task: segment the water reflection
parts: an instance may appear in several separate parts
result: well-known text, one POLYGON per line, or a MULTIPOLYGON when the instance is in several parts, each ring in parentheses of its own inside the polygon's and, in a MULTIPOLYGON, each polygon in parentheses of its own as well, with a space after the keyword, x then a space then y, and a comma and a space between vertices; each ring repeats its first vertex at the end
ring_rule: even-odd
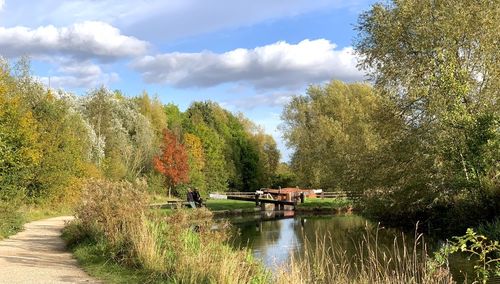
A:
POLYGON ((239 233, 234 240, 234 245, 247 247, 253 250, 255 256, 263 260, 266 265, 279 265, 289 260, 292 253, 300 253, 307 237, 313 246, 316 241, 314 236, 329 236, 335 243, 331 245, 338 245, 345 249, 348 253, 354 253, 357 243, 363 236, 366 231, 366 227, 373 228, 374 226, 363 218, 355 215, 335 216, 291 216, 287 214, 274 213, 274 215, 263 216, 258 219, 247 219, 233 220, 235 227, 239 229, 239 233))
MULTIPOLYGON (((375 237, 379 248, 385 248, 389 253, 395 244, 402 249, 404 241, 408 248, 412 248, 415 238, 413 234, 403 234, 400 230, 389 228, 382 228, 360 216, 354 215, 345 215, 325 216, 303 215, 293 216, 293 213, 275 212, 268 212, 262 215, 230 219, 236 228, 233 244, 238 247, 246 247, 252 250, 254 255, 265 263, 269 267, 285 264, 290 260, 292 255, 302 257, 304 253, 306 241, 314 248, 318 237, 325 237, 329 247, 340 248, 354 262, 360 261, 358 255, 360 244, 368 242, 375 242, 375 237), (371 232, 371 239, 367 239, 367 232, 371 232), (397 236, 398 242, 394 241, 397 236)), ((456 280, 463 281, 463 274, 466 270, 470 276, 470 268, 465 269, 466 265, 462 264, 458 267, 452 267, 452 272, 456 280)), ((426 240, 431 246, 430 250, 437 249, 438 241, 426 240)), ((463 256, 457 258, 463 261, 463 256)), ((418 255, 424 252, 419 250, 418 255)))

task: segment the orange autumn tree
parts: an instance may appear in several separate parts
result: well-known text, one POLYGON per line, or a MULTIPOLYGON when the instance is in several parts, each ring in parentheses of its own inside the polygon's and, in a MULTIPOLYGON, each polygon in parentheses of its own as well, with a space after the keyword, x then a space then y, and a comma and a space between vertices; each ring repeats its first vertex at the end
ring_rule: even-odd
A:
POLYGON ((155 157, 153 161, 155 169, 166 177, 169 198, 171 194, 171 188, 183 183, 189 182, 189 175, 188 156, 185 147, 180 143, 175 135, 170 131, 164 128, 163 133, 162 146, 160 155, 155 157))

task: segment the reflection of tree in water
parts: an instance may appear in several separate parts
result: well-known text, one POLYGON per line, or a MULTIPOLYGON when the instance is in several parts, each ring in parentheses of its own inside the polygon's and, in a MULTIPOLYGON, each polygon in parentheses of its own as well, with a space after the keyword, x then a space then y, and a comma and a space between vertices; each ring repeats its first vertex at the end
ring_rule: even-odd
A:
MULTIPOLYGON (((381 259, 384 252, 394 258, 394 243, 399 247, 399 253, 403 254, 403 232, 399 230, 381 227, 369 222, 362 217, 353 215, 345 216, 296 216, 292 219, 275 220, 267 221, 253 220, 236 224, 235 226, 241 229, 241 235, 236 238, 235 244, 252 249, 255 256, 263 260, 266 265, 281 264, 289 262, 292 252, 297 259, 303 258, 305 249, 311 251, 316 246, 317 238, 324 239, 327 249, 345 252, 345 256, 349 258, 353 268, 352 272, 355 273, 354 269, 363 259, 367 260, 366 241, 370 244, 372 249, 376 247, 381 259), (363 244, 363 257, 359 253, 361 244, 363 244), (305 245, 306 239, 308 243, 306 249, 305 245)), ((406 253, 411 256, 415 237, 413 233, 404 235, 404 240, 407 249, 406 253)), ((417 249, 418 256, 423 253, 421 244, 417 249)), ((468 267, 460 263, 456 266, 461 269, 468 267)), ((432 243, 436 241, 429 239, 424 241, 432 243)), ((455 277, 461 273, 454 273, 455 277)))
MULTIPOLYGON (((363 217, 352 215, 345 216, 337 216, 333 217, 329 216, 313 216, 309 217, 305 216, 299 216, 298 215, 296 225, 297 238, 302 246, 307 239, 308 243, 313 247, 315 246, 318 238, 322 239, 326 238, 330 245, 336 247, 340 247, 349 254, 354 254, 356 242, 362 237, 365 226, 372 226, 363 217)), ((303 251, 299 249, 299 253, 303 251)))
POLYGON ((267 251, 279 240, 281 232, 281 228, 282 224, 278 221, 269 221, 256 220, 237 224, 236 226, 239 230, 239 235, 235 239, 234 244, 239 246, 251 248, 255 253, 263 256, 264 258, 267 254, 267 251))

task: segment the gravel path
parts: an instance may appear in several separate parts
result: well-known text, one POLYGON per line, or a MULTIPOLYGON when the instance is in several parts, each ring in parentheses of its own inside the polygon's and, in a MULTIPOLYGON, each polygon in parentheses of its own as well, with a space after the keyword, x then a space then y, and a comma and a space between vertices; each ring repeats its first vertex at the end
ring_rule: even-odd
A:
POLYGON ((80 268, 70 252, 66 251, 64 241, 60 238, 61 230, 64 226, 66 222, 72 219, 69 215, 32 222, 25 225, 25 230, 0 242, 0 283, 101 283, 90 277, 80 268))

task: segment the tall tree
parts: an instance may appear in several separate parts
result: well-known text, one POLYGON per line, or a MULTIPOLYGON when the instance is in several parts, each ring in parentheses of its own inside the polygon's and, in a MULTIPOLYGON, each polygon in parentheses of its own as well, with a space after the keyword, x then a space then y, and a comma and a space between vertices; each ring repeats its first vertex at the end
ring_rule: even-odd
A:
POLYGON ((173 133, 166 129, 163 131, 162 147, 160 155, 154 158, 154 163, 155 169, 166 177, 168 190, 168 195, 171 196, 171 189, 182 183, 188 182, 189 178, 188 155, 183 145, 179 142, 177 137, 173 133))
POLYGON ((376 4, 368 11, 362 14, 357 27, 359 34, 356 44, 362 67, 370 74, 378 91, 395 105, 395 110, 404 122, 404 127, 394 136, 388 148, 380 156, 381 167, 385 169, 385 185, 379 187, 377 197, 390 196, 383 203, 392 205, 381 207, 377 214, 385 215, 389 212, 399 212, 399 216, 403 216, 421 220, 433 218, 432 209, 440 210, 455 217, 449 220, 461 220, 460 224, 451 224, 459 228, 468 222, 475 222, 492 214, 495 210, 491 204, 492 195, 500 201, 500 108, 500 53, 497 45, 500 34, 500 6, 497 1, 481 0, 439 1, 395 0, 385 4, 376 4))
POLYGON ((369 85, 357 83, 347 84, 337 81, 333 81, 326 85, 309 87, 305 96, 295 97, 284 109, 282 117, 283 122, 281 126, 288 144, 295 150, 293 154, 291 164, 298 177, 300 185, 318 187, 326 189, 353 190, 363 190, 371 167, 367 164, 388 138, 385 134, 385 130, 393 126, 398 121, 383 117, 387 110, 383 99, 375 93, 369 85))

